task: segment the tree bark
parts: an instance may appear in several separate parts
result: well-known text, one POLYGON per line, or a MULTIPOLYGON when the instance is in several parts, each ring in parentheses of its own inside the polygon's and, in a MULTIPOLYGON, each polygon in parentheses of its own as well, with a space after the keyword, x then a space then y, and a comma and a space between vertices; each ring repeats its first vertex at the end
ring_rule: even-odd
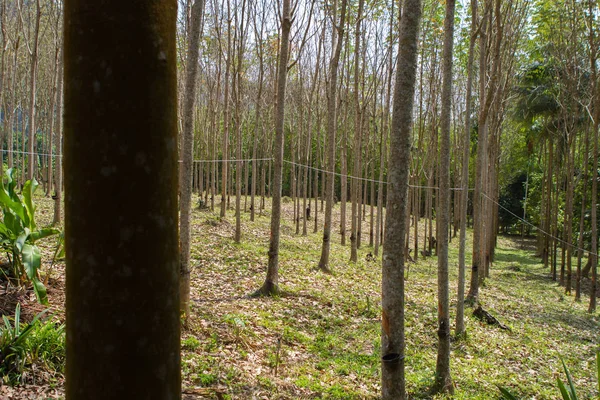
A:
POLYGON ((446 6, 444 26, 444 43, 442 61, 442 73, 443 77, 442 88, 441 132, 440 151, 439 192, 438 232, 438 317, 438 351, 437 356, 435 392, 453 393, 453 386, 450 371, 450 337, 449 304, 448 248, 450 212, 450 140, 452 93, 452 67, 454 28, 455 0, 446 0, 446 6))
MULTIPOLYGON (((245 38, 244 23, 246 4, 245 0, 242 2, 241 15, 241 25, 236 31, 238 49, 235 82, 235 112, 236 134, 236 212, 236 224, 234 241, 239 244, 241 240, 241 205, 243 170, 242 159, 242 145, 243 143, 241 126, 242 124, 240 113, 241 113, 241 90, 242 86, 241 82, 242 78, 242 59, 244 52, 244 42, 245 38)), ((238 12, 236 7, 235 15, 236 21, 236 27, 238 24, 238 12)))
POLYGON ((65 139, 65 205, 67 358, 66 365, 66 398, 70 400, 121 399, 177 399, 181 398, 180 355, 178 220, 176 36, 177 4, 176 0, 124 2, 117 0, 97 2, 69 0, 64 3, 65 139))
POLYGON ((187 51, 185 93, 183 101, 183 137, 181 173, 182 183, 180 190, 180 270, 180 310, 185 320, 190 314, 190 276, 191 272, 190 263, 191 228, 193 162, 194 146, 194 109, 198 76, 198 66, 200 31, 204 5, 204 0, 195 0, 191 12, 190 31, 188 37, 189 42, 187 51))
POLYGON ((222 159, 223 161, 221 166, 222 170, 220 215, 221 218, 224 218, 226 214, 227 204, 228 190, 227 190, 229 166, 229 125, 230 113, 229 98, 230 84, 231 52, 231 21, 229 0, 227 0, 227 47, 226 70, 224 79, 225 83, 224 96, 224 121, 222 159))
POLYGON ((347 2, 347 0, 342 0, 341 12, 339 25, 333 27, 335 33, 337 31, 337 42, 330 62, 329 71, 329 78, 327 94, 327 125, 326 129, 327 141, 326 147, 327 165, 326 198, 324 222, 324 227, 321 257, 318 266, 319 269, 325 272, 330 272, 329 262, 331 239, 331 233, 332 211, 334 201, 335 171, 335 141, 336 121, 337 81, 339 60, 343 41, 347 2))
POLYGON ((63 176, 63 148, 62 144, 63 132, 62 133, 63 125, 63 82, 64 46, 61 50, 58 73, 57 92, 56 121, 56 132, 54 136, 54 145, 56 149, 57 156, 54 166, 54 185, 55 189, 53 198, 54 200, 53 226, 59 224, 61 220, 62 208, 63 176))
POLYGON ((275 120, 275 148, 274 150, 275 160, 272 196, 271 231, 268 257, 269 255, 266 279, 262 287, 254 294, 261 295, 274 295, 279 293, 278 276, 278 262, 280 235, 281 205, 283 167, 284 139, 285 95, 287 76, 289 45, 289 40, 292 21, 290 0, 282 0, 281 35, 277 77, 277 86, 275 120))
POLYGON ((387 217, 385 223, 385 241, 383 251, 382 276, 382 399, 387 400, 406 399, 404 368, 405 339, 404 334, 404 273, 405 255, 404 238, 408 229, 405 216, 407 203, 412 117, 416 76, 417 50, 421 12, 421 0, 405 0, 401 18, 398 59, 391 131, 390 158, 388 175, 387 217))
POLYGON ((457 311, 455 332, 457 336, 463 335, 465 331, 464 320, 465 259, 466 255, 466 233, 467 213, 469 190, 469 165, 471 130, 471 122, 472 92, 473 78, 474 50, 476 37, 477 11, 477 0, 471 0, 471 28, 467 66, 467 77, 465 121, 465 135, 463 147, 462 184, 462 193, 460 197, 461 205, 460 210, 461 214, 460 221, 459 256, 459 267, 457 299, 457 311))
POLYGON ((389 35, 389 49, 387 70, 386 96, 381 135, 380 140, 379 180, 378 186, 377 205, 377 214, 374 253, 376 257, 379 255, 380 240, 382 235, 380 234, 383 223, 382 212, 383 214, 383 196, 384 186, 383 182, 384 176, 385 157, 387 152, 386 144, 388 135, 390 114, 391 90, 393 74, 393 56, 394 8, 395 2, 392 2, 390 14, 389 35))
POLYGON ((38 46, 41 14, 40 1, 36 0, 36 17, 33 42, 33 47, 31 51, 30 82, 30 98, 29 113, 28 117, 29 121, 29 132, 27 152, 28 152, 28 165, 27 176, 28 180, 32 180, 35 175, 35 161, 36 157, 34 153, 35 151, 36 129, 36 106, 37 84, 38 46))
POLYGON ((361 108, 359 92, 360 44, 360 31, 364 0, 359 0, 355 34, 354 53, 354 104, 355 108, 354 121, 354 144, 353 177, 351 181, 351 196, 352 200, 351 219, 351 233, 350 237, 351 245, 351 251, 350 262, 357 262, 358 234, 359 230, 358 226, 360 223, 360 209, 359 200, 361 187, 359 178, 361 174, 362 136, 362 125, 361 108))

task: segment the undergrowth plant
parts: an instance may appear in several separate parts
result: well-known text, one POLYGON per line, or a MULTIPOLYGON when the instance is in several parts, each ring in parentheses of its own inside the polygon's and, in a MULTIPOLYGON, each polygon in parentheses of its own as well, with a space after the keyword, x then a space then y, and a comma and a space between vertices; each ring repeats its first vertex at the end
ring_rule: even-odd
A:
POLYGON ((46 311, 37 314, 30 323, 23 324, 21 320, 21 311, 20 304, 17 304, 13 319, 3 315, 3 325, 0 325, 0 375, 3 383, 12 385, 22 383, 24 372, 34 363, 49 370, 62 372, 64 367, 66 346, 64 324, 54 324, 51 317, 45 321, 41 321, 46 311))
POLYGON ((20 196, 16 191, 16 182, 13 178, 13 169, 8 169, 0 183, 0 207, 3 213, 3 218, 0 222, 0 247, 7 255, 9 259, 9 268, 3 269, 4 276, 15 280, 19 285, 31 284, 39 302, 47 305, 47 296, 46 289, 39 276, 39 271, 41 264, 41 253, 35 242, 43 238, 59 233, 58 229, 50 227, 38 229, 35 220, 35 212, 36 208, 33 202, 33 195, 38 185, 35 179, 26 182, 20 196))
MULTIPOLYGON (((559 378, 557 378, 557 385, 561 394, 563 400, 580 400, 576 393, 575 387, 569 370, 566 365, 564 361, 561 356, 561 361, 565 374, 567 378, 567 385, 559 378)), ((600 349, 596 354, 596 368, 597 376, 598 392, 598 399, 600 399, 600 349)), ((499 386, 498 388, 502 394, 503 398, 507 400, 518 400, 508 389, 499 386)))

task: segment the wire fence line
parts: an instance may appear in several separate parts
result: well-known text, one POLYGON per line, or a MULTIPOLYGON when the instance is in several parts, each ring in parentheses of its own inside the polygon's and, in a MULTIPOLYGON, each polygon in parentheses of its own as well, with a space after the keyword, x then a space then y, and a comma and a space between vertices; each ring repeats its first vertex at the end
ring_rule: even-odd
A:
MULTIPOLYGON (((597 257, 599 255, 576 245, 566 241, 547 232, 541 228, 517 215, 484 193, 480 193, 484 198, 498 206, 516 218, 521 222, 529 226, 550 238, 551 238, 576 250, 584 252, 597 257)), ((274 158, 250 158, 248 159, 229 159, 225 160, 219 159, 210 160, 202 159, 193 160, 194 163, 222 163, 229 162, 231 163, 240 161, 243 162, 274 161, 274 158)), ((27 152, 16 150, 9 150, 5 149, 0 152, 26 155, 30 155, 48 157, 63 157, 62 154, 58 154, 27 152)), ((388 182, 344 174, 333 172, 335 176, 345 178, 354 179, 362 181, 387 185, 388 182)), ((303 168, 308 168, 322 173, 331 174, 332 172, 323 169, 287 160, 282 160, 285 163, 303 168)), ((409 184, 409 187, 414 188, 434 190, 439 190, 439 187, 414 185, 409 184)), ((465 188, 450 188, 450 190, 457 191, 461 191, 465 188)), ((474 188, 469 188, 468 191, 474 191, 474 188)), ((181 163, 184 161, 180 160, 177 162, 181 163)))

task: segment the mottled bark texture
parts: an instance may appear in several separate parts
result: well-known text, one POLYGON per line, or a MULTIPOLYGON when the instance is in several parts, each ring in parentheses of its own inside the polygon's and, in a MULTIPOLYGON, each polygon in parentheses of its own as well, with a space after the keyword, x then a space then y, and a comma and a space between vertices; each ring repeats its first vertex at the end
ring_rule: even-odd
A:
POLYGON ((444 27, 444 38, 442 62, 442 95, 440 157, 439 188, 439 203, 437 215, 438 227, 437 231, 438 255, 438 348, 434 389, 436 392, 453 393, 453 387, 450 372, 450 337, 449 304, 448 248, 450 211, 450 139, 452 95, 452 62, 454 27, 455 0, 446 0, 446 5, 444 27))
POLYGON ((281 40, 279 56, 277 83, 277 96, 275 116, 275 150, 274 148, 275 163, 272 193, 272 204, 271 227, 270 241, 268 259, 267 275, 263 285, 256 294, 265 295, 271 295, 279 293, 278 280, 278 262, 280 234, 282 181, 283 169, 284 137, 284 119, 285 93, 287 77, 287 70, 289 47, 289 39, 292 22, 290 0, 283 0, 282 9, 281 32, 281 40))
POLYGON ((198 70, 198 65, 200 30, 204 4, 204 0, 196 0, 192 6, 189 30, 186 66, 186 73, 185 92, 183 102, 183 137, 181 173, 180 206, 180 309, 185 318, 190 315, 190 253, 191 231, 192 188, 194 142, 194 108, 196 93, 198 70))
POLYGON ((404 332, 404 274, 405 252, 404 240, 407 232, 406 219, 406 211, 408 200, 408 184, 411 134, 417 60, 417 46, 421 13, 421 0, 405 0, 401 18, 398 61, 393 103, 393 115, 391 124, 389 169, 388 173, 387 214, 385 222, 385 238, 383 248, 382 277, 382 399, 387 400, 406 399, 404 368, 405 341, 404 332))
POLYGON ((65 202, 67 359, 66 366, 66 398, 70 400, 119 399, 179 399, 181 395, 180 362, 179 282, 177 192, 177 103, 175 34, 178 3, 174 0, 102 1, 65 0, 64 4, 65 60, 65 202))

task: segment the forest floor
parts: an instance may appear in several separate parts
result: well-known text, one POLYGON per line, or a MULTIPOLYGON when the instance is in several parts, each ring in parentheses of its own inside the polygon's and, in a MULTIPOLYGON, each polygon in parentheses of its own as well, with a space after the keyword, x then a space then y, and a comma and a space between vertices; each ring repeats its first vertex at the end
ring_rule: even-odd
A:
MULTIPOLYGON (((314 221, 309 221, 308 236, 295 235, 292 202, 284 201, 281 244, 279 257, 281 296, 273 298, 249 298, 263 283, 266 269, 269 234, 269 211, 250 222, 249 213, 242 213, 243 236, 240 244, 234 244, 235 216, 231 209, 223 220, 213 211, 195 209, 193 213, 192 278, 192 310, 188 328, 182 334, 182 367, 185 399, 377 399, 380 394, 380 290, 381 272, 380 259, 371 259, 372 249, 368 244, 368 208, 358 263, 349 263, 350 247, 340 245, 339 229, 334 229, 330 259, 331 275, 315 270, 320 256, 322 233, 313 233, 314 221)), ((487 325, 472 316, 473 309, 466 308, 466 336, 452 342, 451 369, 455 387, 455 399, 499 399, 498 385, 509 388, 518 398, 551 399, 560 397, 556 384, 557 377, 565 381, 560 356, 569 368, 580 398, 598 396, 594 356, 600 342, 600 322, 598 314, 587 314, 587 296, 579 304, 554 282, 529 247, 518 238, 500 237, 490 277, 480 291, 480 299, 484 308, 509 327, 510 331, 487 325)), ((443 398, 429 394, 434 378, 437 349, 436 312, 437 258, 419 256, 417 263, 410 263, 406 278, 406 376, 408 396, 415 399, 443 398)), ((61 398, 61 374, 53 374, 45 383, 14 388, 0 387, 1 398, 61 398), (36 397, 36 390, 45 396, 36 397)), ((54 266, 49 293, 50 301, 61 319, 64 311, 64 262, 54 266)), ((450 244, 451 323, 454 327, 456 300, 458 241, 457 237, 450 244)), ((41 226, 51 219, 51 200, 39 197, 41 226)), ((55 244, 50 240, 43 251, 47 270, 55 244)), ((39 308, 30 297, 20 299, 32 315, 39 308)), ((339 203, 333 211, 339 222, 339 203)), ((321 229, 324 215, 318 214, 321 229)), ((3 305, 3 313, 11 308, 3 305)))

